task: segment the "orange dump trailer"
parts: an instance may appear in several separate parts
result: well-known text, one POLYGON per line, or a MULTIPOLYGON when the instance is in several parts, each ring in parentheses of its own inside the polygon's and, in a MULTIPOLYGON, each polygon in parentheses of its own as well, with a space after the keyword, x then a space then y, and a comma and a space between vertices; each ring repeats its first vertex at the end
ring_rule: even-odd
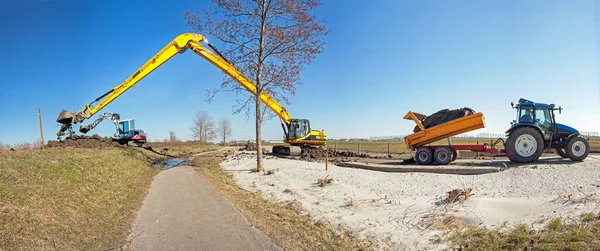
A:
POLYGON ((504 143, 502 139, 495 140, 497 142, 472 145, 453 145, 450 141, 450 137, 458 135, 485 127, 485 119, 482 113, 477 113, 457 119, 429 128, 425 129, 421 122, 425 115, 409 111, 404 117, 404 119, 413 120, 421 130, 405 137, 406 147, 411 150, 416 150, 415 158, 418 163, 424 165, 430 164, 434 162, 441 165, 447 165, 458 158, 458 151, 465 150, 477 152, 504 153, 504 149, 497 149, 496 146, 501 141, 504 143), (430 145, 430 144, 444 139, 448 139, 448 145, 430 145))

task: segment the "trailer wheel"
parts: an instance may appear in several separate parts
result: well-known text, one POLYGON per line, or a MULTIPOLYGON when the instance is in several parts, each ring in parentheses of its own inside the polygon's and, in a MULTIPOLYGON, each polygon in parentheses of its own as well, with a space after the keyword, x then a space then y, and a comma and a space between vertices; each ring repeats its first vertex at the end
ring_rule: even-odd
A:
POLYGON ((567 154, 570 159, 574 161, 581 161, 585 159, 588 155, 589 153, 589 143, 582 137, 578 135, 577 136, 573 136, 567 143, 566 147, 565 148, 567 154))
POLYGON ((452 161, 456 161, 454 160, 458 159, 459 155, 459 151, 455 150, 453 150, 453 154, 452 161))
POLYGON ((510 135, 506 143, 506 151, 507 155, 511 162, 526 163, 532 162, 537 160, 541 155, 544 148, 544 143, 542 137, 539 132, 534 129, 530 127, 522 127, 514 130, 510 135))
POLYGON ((423 165, 427 165, 431 163, 433 159, 433 155, 432 150, 428 147, 422 147, 418 149, 416 153, 416 160, 419 164, 423 165))
POLYGON ((435 161, 436 162, 441 165, 446 165, 450 163, 452 161, 453 157, 453 151, 448 147, 440 147, 436 149, 433 156, 435 161))
POLYGON ((568 154, 567 154, 563 148, 557 148, 555 149, 558 155, 563 158, 569 158, 568 154))

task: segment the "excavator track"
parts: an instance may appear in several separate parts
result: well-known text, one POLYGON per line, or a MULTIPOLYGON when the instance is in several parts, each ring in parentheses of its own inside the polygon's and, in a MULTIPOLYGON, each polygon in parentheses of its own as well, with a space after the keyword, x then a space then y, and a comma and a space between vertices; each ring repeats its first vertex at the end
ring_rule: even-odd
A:
POLYGON ((301 156, 302 152, 302 148, 300 146, 280 145, 275 145, 277 146, 273 146, 272 152, 276 155, 291 156, 301 156))

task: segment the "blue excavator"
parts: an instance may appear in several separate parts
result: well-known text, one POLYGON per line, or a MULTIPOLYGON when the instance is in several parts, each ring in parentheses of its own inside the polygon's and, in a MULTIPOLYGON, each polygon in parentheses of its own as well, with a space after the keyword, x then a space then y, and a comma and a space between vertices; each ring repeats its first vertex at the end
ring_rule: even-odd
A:
POLYGON ((103 113, 93 122, 90 125, 80 126, 79 131, 82 133, 86 133, 93 129, 104 120, 108 120, 112 122, 115 126, 116 132, 114 135, 113 140, 121 144, 129 144, 131 143, 139 146, 143 146, 147 142, 147 137, 146 133, 143 129, 139 129, 135 128, 135 119, 129 119, 121 120, 119 113, 103 113))

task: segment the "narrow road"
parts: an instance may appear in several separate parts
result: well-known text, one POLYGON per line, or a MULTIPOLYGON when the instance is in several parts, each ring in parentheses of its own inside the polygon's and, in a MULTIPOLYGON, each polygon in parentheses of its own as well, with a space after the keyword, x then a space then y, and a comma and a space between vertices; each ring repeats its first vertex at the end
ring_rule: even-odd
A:
POLYGON ((162 171, 155 177, 148 194, 138 215, 129 237, 131 250, 249 250, 280 250, 269 238, 250 225, 228 200, 224 199, 189 166, 178 166, 162 171))

